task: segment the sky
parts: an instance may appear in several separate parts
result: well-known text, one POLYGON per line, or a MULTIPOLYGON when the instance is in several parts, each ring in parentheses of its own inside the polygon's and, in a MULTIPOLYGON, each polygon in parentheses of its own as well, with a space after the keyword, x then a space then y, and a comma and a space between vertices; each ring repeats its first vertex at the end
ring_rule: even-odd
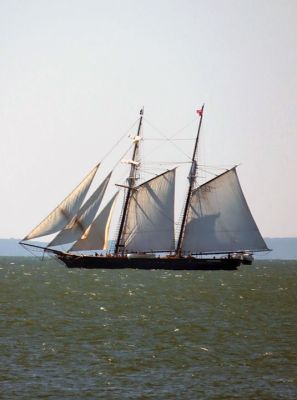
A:
MULTIPOLYGON (((144 135, 162 132, 163 137, 193 138, 198 125, 195 110, 205 103, 205 110, 201 135, 202 160, 205 164, 225 166, 239 165, 238 172, 243 191, 260 231, 264 237, 297 237, 296 184, 297 160, 297 2, 293 0, 107 0, 0 0, 0 125, 1 139, 0 154, 1 166, 0 175, 2 188, 0 238, 22 238, 64 198, 129 129, 138 118, 140 108, 144 105, 145 113, 144 135)), ((166 145, 163 152, 169 160, 172 146, 166 145)), ((183 199, 183 191, 177 191, 179 199, 183 199)))

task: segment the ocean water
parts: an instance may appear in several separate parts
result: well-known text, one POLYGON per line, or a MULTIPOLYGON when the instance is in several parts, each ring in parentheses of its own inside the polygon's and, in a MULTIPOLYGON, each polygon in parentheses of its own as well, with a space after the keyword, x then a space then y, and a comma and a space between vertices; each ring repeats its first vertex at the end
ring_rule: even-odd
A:
POLYGON ((283 262, 259 261, 252 266, 240 267, 239 271, 191 272, 122 270, 70 270, 50 259, 42 262, 36 258, 11 258, 1 257, 0 262, 0 399, 219 399, 297 399, 297 261, 283 262))

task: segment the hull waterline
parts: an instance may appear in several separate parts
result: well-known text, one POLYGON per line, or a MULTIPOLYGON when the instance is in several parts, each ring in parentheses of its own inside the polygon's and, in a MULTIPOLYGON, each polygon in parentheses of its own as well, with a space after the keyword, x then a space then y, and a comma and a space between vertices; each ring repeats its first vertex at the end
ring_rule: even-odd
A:
POLYGON ((101 269, 128 269, 126 268, 134 269, 157 270, 157 269, 164 270, 236 270, 241 263, 241 259, 227 258, 200 258, 200 259, 191 257, 185 258, 134 258, 130 259, 125 257, 111 257, 89 256, 79 256, 71 254, 63 254, 55 255, 61 261, 69 268, 101 269))

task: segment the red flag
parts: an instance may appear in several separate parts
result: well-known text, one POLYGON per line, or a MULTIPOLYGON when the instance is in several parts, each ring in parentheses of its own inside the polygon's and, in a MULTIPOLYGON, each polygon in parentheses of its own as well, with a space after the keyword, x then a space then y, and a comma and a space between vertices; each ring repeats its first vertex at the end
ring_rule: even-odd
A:
POLYGON ((196 112, 201 118, 203 114, 203 108, 199 109, 197 109, 196 112))

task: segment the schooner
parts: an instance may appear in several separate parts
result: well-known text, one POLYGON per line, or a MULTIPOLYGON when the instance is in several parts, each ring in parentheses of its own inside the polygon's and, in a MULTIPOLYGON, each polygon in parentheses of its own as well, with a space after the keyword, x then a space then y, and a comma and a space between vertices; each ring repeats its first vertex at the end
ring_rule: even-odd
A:
POLYGON ((68 196, 36 227, 20 242, 24 246, 38 248, 62 261, 69 268, 91 268, 114 269, 127 268, 150 269, 197 270, 235 269, 241 264, 251 264, 254 252, 268 250, 250 211, 241 188, 235 167, 231 168, 205 183, 198 185, 196 180, 198 167, 198 146, 204 107, 198 110, 199 120, 188 178, 188 186, 178 231, 175 233, 175 182, 176 168, 168 170, 138 185, 138 172, 140 164, 140 148, 142 137, 143 110, 140 111, 137 131, 133 139, 132 159, 128 161, 131 169, 124 185, 117 185, 120 191, 125 192, 115 240, 111 241, 109 237, 110 226, 119 191, 114 194, 102 210, 100 207, 111 177, 110 172, 92 195, 85 201, 87 194, 99 166, 99 163, 68 196), (30 240, 53 234, 57 234, 45 247, 34 244, 30 240), (68 245, 67 252, 56 249, 62 245, 68 245))

